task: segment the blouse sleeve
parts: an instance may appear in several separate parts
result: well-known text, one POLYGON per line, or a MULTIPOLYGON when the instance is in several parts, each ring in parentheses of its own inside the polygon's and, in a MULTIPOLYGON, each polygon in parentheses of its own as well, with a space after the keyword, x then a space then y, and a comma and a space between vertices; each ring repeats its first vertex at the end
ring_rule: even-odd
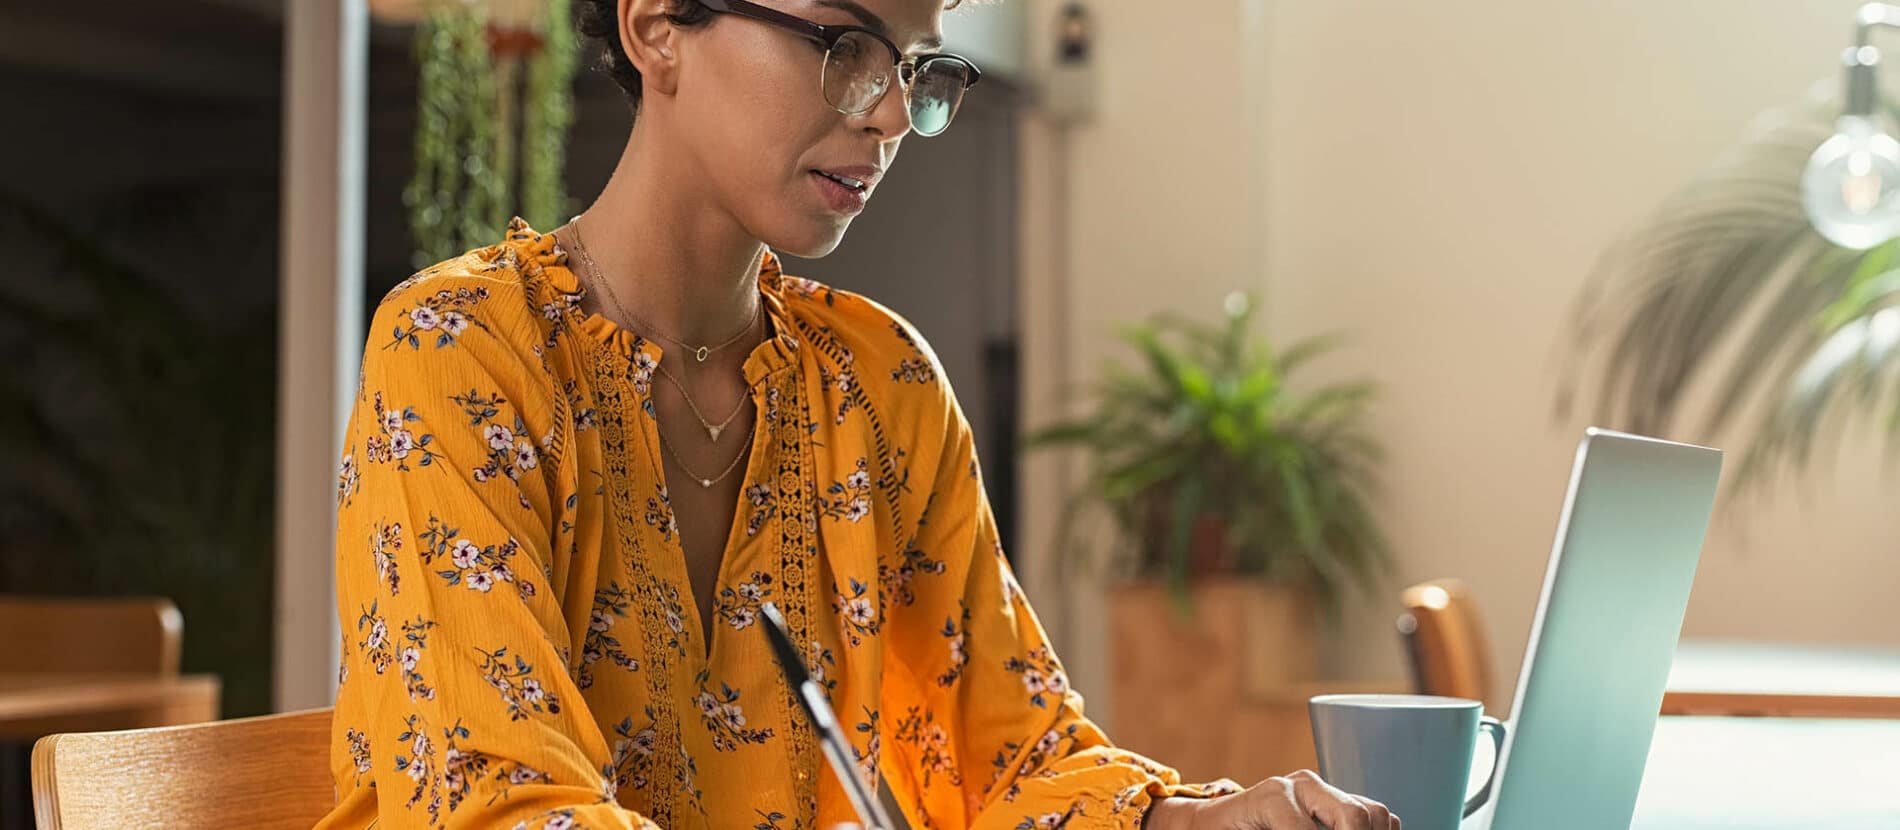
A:
POLYGON ((1206 796, 1239 789, 1230 781, 1183 786, 1176 771, 1115 746, 1084 713, 1082 696, 1075 692, 1006 561, 980 475, 969 426, 947 385, 943 384, 943 449, 913 541, 901 555, 890 617, 893 654, 884 717, 891 757, 882 766, 902 804, 929 818, 929 825, 1026 830, 1138 826, 1153 799, 1173 795, 1206 796))
POLYGON ((335 731, 352 756, 356 780, 338 782, 344 787, 374 787, 379 828, 654 828, 651 822, 616 804, 611 750, 566 669, 570 640, 560 603, 552 529, 563 508, 555 455, 564 436, 549 376, 534 349, 540 330, 522 313, 507 321, 511 287, 434 289, 425 281, 395 294, 378 310, 365 353, 361 388, 351 417, 338 493, 337 595, 344 634, 344 676, 335 731))

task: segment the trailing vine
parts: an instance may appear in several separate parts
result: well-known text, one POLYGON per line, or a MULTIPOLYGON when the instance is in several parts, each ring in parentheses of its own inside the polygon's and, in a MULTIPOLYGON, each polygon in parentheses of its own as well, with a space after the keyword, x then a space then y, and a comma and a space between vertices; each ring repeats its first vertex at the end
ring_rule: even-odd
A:
POLYGON ((529 62, 524 93, 521 165, 521 209, 525 219, 538 228, 552 228, 562 223, 572 208, 566 192, 564 179, 566 136, 573 120, 572 80, 579 63, 580 50, 572 20, 569 0, 549 0, 547 4, 545 35, 542 47, 529 62))
POLYGON ((572 121, 571 81, 579 59, 567 0, 547 0, 537 24, 540 36, 527 39, 535 47, 527 61, 525 81, 517 87, 519 52, 498 56, 485 3, 445 2, 432 7, 417 28, 415 47, 418 87, 414 174, 404 192, 414 247, 414 266, 420 268, 498 239, 510 213, 519 210, 535 225, 553 227, 568 207, 563 178, 566 133, 572 121))

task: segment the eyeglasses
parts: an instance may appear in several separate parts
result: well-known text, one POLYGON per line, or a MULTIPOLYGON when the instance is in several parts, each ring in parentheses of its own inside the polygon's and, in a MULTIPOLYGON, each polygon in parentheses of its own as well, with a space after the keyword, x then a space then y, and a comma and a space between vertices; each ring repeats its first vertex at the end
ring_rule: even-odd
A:
POLYGON ((945 131, 954 117, 966 90, 982 77, 976 66, 965 58, 949 53, 932 53, 906 57, 890 39, 875 31, 861 26, 820 24, 745 0, 697 0, 710 11, 746 17, 779 27, 817 43, 826 49, 821 69, 821 88, 827 103, 844 115, 861 115, 874 109, 890 89, 894 76, 903 88, 912 129, 921 136, 935 136, 945 131))

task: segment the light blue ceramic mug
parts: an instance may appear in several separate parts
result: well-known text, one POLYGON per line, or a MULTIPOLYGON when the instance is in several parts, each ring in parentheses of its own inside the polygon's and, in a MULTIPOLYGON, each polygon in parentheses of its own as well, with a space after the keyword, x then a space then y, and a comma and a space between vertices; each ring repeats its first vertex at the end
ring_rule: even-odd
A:
POLYGON ((1466 795, 1478 731, 1488 731, 1500 752, 1504 741, 1505 724, 1483 714, 1481 702, 1458 698, 1408 695, 1328 695, 1311 698, 1309 706, 1321 776, 1335 787, 1382 802, 1403 820, 1405 830, 1457 830, 1462 820, 1489 800, 1496 771, 1495 761, 1482 789, 1467 801, 1466 795))

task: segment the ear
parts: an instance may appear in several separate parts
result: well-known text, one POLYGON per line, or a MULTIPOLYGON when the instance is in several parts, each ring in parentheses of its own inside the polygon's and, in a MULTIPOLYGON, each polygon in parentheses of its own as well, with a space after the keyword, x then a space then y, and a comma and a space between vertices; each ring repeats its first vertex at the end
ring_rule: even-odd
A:
POLYGON ((678 38, 679 30, 671 21, 668 14, 675 0, 618 0, 618 32, 622 48, 641 75, 645 86, 662 94, 672 94, 677 82, 678 38))

